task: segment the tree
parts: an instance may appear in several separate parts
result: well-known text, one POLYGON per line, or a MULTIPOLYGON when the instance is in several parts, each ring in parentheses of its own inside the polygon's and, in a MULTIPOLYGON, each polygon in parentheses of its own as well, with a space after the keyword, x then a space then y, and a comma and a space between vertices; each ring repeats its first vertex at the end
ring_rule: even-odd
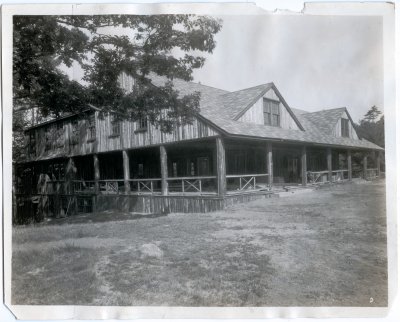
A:
POLYGON ((204 52, 212 53, 216 45, 214 37, 221 27, 220 21, 211 17, 192 15, 154 15, 149 16, 105 15, 101 16, 15 16, 13 36, 13 73, 14 111, 24 111, 38 106, 42 117, 55 117, 68 113, 80 112, 91 104, 106 113, 114 110, 121 118, 134 119, 145 117, 163 131, 171 131, 176 123, 190 123, 199 106, 199 92, 181 96, 174 88, 171 81, 176 77, 191 81, 193 69, 202 67, 206 59, 200 55, 204 52), (78 64, 84 71, 83 82, 71 80, 59 67, 63 64, 68 67, 78 64), (123 71, 135 80, 135 90, 127 93, 119 86, 118 78, 123 71), (154 87, 150 76, 152 72, 166 77, 167 81, 164 86, 154 87))
POLYGON ((361 138, 363 138, 380 146, 383 147, 385 146, 384 127, 384 115, 380 115, 383 113, 375 106, 372 106, 365 115, 363 119, 356 125, 356 129, 361 138), (380 116, 379 120, 376 119, 380 116))
POLYGON ((367 121, 372 122, 376 120, 378 118, 380 114, 382 114, 375 105, 373 106, 372 106, 364 116, 364 121, 367 121))

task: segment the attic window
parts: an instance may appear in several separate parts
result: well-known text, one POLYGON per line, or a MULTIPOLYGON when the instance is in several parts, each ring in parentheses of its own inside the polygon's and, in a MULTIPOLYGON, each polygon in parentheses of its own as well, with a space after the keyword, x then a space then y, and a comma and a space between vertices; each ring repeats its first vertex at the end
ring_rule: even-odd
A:
POLYGON ((341 136, 344 137, 349 137, 349 120, 344 118, 342 118, 341 121, 341 136))
POLYGON ((267 99, 264 98, 263 103, 264 120, 264 124, 267 125, 278 127, 280 126, 279 102, 267 99))

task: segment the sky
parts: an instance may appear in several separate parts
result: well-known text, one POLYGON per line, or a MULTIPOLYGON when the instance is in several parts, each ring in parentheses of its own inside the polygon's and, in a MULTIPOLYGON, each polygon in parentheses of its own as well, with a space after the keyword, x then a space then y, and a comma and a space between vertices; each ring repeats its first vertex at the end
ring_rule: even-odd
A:
POLYGON ((347 106, 354 121, 358 122, 371 106, 375 105, 383 111, 383 46, 382 21, 380 17, 331 16, 271 15, 259 15, 257 16, 223 16, 223 28, 216 37, 217 45, 212 55, 208 55, 204 67, 194 73, 195 80, 207 85, 233 91, 273 81, 291 108, 292 107, 312 111, 347 106))
MULTIPOLYGON (((312 112, 324 109, 347 107, 354 121, 358 122, 373 104, 383 111, 383 33, 381 16, 322 16, 300 15, 267 15, 218 16, 222 21, 222 29, 216 36, 217 45, 212 54, 202 54, 206 59, 205 65, 193 73, 194 81, 207 85, 231 91, 238 90, 273 81, 289 106, 312 112)), ((72 78, 79 79, 83 73, 76 69, 68 72, 72 78)), ((123 31, 113 31, 118 34, 123 31)))

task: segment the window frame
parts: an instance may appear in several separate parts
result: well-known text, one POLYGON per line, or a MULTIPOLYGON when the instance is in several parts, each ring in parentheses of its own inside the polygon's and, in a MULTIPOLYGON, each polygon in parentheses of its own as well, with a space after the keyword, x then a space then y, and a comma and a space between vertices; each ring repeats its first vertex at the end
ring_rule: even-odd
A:
POLYGON ((35 130, 31 130, 30 132, 29 130, 29 148, 28 146, 29 152, 29 156, 36 156, 36 134, 35 130))
POLYGON ((281 122, 280 111, 280 102, 278 101, 266 98, 263 98, 263 109, 264 121, 264 125, 276 127, 281 127, 280 120, 281 122), (278 108, 277 109, 277 113, 274 113, 273 108, 274 107, 278 108), (275 116, 276 118, 276 123, 275 125, 274 118, 275 116))
POLYGON ((86 120, 87 128, 87 140, 88 142, 92 142, 96 140, 96 121, 95 114, 93 113, 91 114, 89 114, 86 120))
POLYGON ((135 132, 144 132, 148 130, 148 122, 147 117, 140 117, 136 122, 137 126, 135 132))
POLYGON ((109 137, 117 137, 121 135, 121 123, 119 119, 118 119, 113 115, 111 115, 110 118, 110 133, 109 137))
POLYGON ((349 138, 350 136, 350 120, 345 118, 341 118, 341 136, 349 138))
POLYGON ((70 141, 72 145, 77 145, 79 142, 79 119, 76 118, 71 121, 71 136, 70 141))

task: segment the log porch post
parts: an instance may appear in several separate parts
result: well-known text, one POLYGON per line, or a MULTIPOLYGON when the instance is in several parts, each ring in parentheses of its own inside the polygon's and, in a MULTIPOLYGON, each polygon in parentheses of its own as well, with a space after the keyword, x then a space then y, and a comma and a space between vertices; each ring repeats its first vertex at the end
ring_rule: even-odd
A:
POLYGON ((167 154, 165 146, 161 145, 160 148, 160 154, 161 174, 161 185, 162 195, 168 195, 168 184, 167 180, 168 176, 168 171, 167 154))
POLYGON ((220 196, 224 196, 226 192, 226 173, 225 152, 225 147, 223 139, 221 137, 217 137, 216 140, 216 148, 217 170, 217 187, 218 195, 220 196))
POLYGON ((130 168, 129 155, 127 151, 125 150, 122 151, 123 159, 123 165, 124 181, 125 193, 129 193, 130 191, 130 185, 129 181, 130 177, 130 168))
POLYGON ((332 182, 332 150, 329 146, 326 151, 327 162, 328 176, 328 181, 331 182, 332 182))
POLYGON ((99 162, 98 156, 99 155, 95 154, 93 156, 94 173, 95 189, 95 193, 98 194, 100 189, 99 188, 100 173, 99 162))
POLYGON ((352 179, 352 161, 351 150, 347 150, 347 162, 348 176, 348 180, 351 181, 352 179))
POLYGON ((364 153, 363 158, 363 178, 366 179, 367 179, 367 155, 368 154, 364 153))
POLYGON ((305 186, 307 185, 307 161, 306 146, 302 146, 301 159, 301 165, 302 181, 302 185, 305 186))
POLYGON ((269 142, 267 144, 267 165, 268 181, 268 185, 271 186, 272 186, 273 182, 273 163, 272 148, 272 144, 273 143, 269 142))
POLYGON ((382 152, 378 151, 376 153, 376 158, 377 170, 377 174, 378 178, 380 178, 381 172, 381 166, 380 168, 381 160, 381 153, 382 152))

